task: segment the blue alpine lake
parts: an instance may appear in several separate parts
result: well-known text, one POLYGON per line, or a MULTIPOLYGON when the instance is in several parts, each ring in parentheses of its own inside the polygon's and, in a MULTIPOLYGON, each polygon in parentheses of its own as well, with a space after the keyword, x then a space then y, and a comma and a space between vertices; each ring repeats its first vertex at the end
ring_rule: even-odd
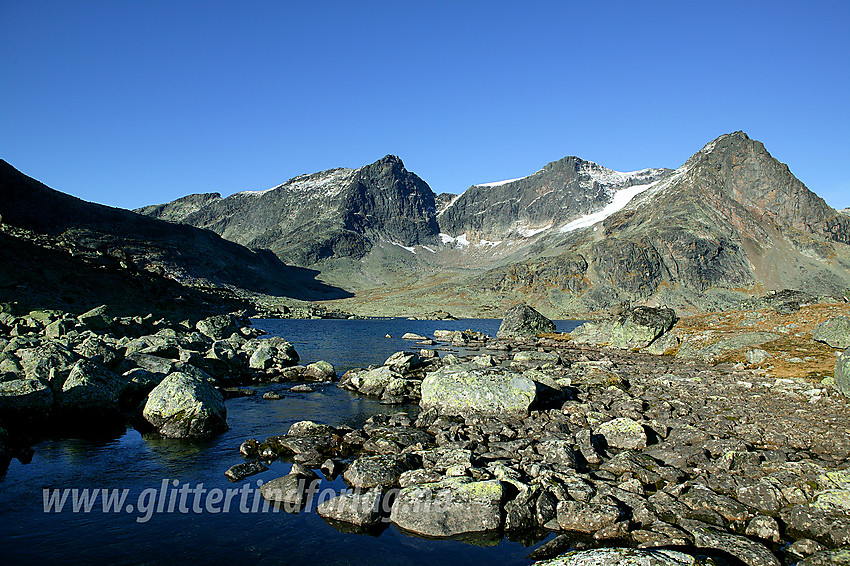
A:
MULTIPOLYGON (((37 443, 30 463, 13 460, 0 480, 0 558, 3 564, 147 564, 195 563, 340 564, 528 564, 527 554, 543 541, 512 542, 499 536, 464 540, 429 540, 404 534, 391 525, 369 535, 343 532, 327 524, 315 511, 315 505, 293 515, 264 505, 257 488, 259 481, 266 482, 288 473, 291 464, 276 460, 267 471, 231 484, 223 474, 231 466, 243 462, 237 447, 245 440, 285 433, 293 422, 307 419, 334 425, 360 426, 373 414, 417 410, 406 406, 387 406, 329 384, 315 385, 315 393, 285 393, 281 400, 262 400, 262 391, 288 389, 288 383, 259 386, 257 395, 226 400, 230 430, 207 442, 176 441, 145 435, 123 426, 84 438, 50 438, 37 443), (62 512, 55 510, 63 493, 67 494, 62 512), (92 496, 88 512, 81 496, 92 496), (104 491, 111 500, 104 510, 104 491), (117 512, 120 495, 127 492, 117 512)), ((407 331, 430 337, 436 329, 481 331, 494 337, 500 320, 420 321, 401 319, 369 319, 365 320, 254 320, 254 324, 271 335, 283 336, 295 346, 304 364, 319 360, 332 362, 340 374, 352 368, 380 364, 395 351, 417 349, 423 346, 398 338, 407 331)), ((323 481, 319 490, 345 488, 340 479, 323 481)), ((580 323, 576 321, 558 321, 558 331, 570 331, 580 323)))

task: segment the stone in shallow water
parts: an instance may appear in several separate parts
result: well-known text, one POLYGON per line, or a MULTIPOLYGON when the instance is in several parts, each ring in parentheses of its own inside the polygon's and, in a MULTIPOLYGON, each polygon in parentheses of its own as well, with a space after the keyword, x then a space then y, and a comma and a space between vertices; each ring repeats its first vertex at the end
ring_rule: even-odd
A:
POLYGON ((440 482, 410 486, 401 490, 398 494, 392 508, 391 517, 392 522, 402 529, 421 535, 437 537, 447 537, 464 533, 491 531, 498 530, 502 525, 501 503, 504 496, 504 488, 501 482, 494 480, 474 482, 465 477, 447 479, 440 482))
POLYGON ((222 396, 208 381, 183 373, 177 372, 169 375, 149 393, 143 412, 143 417, 155 427, 162 435, 172 438, 205 438, 228 429, 226 422, 226 411, 222 396))
POLYGON ((382 510, 381 505, 384 491, 379 487, 368 491, 343 493, 338 496, 319 504, 317 508, 318 514, 325 518, 352 524, 359 527, 365 527, 376 523, 382 519, 382 510))
POLYGON ((245 462, 231 467, 225 472, 225 476, 232 482, 239 481, 244 478, 268 470, 268 467, 260 462, 245 462))

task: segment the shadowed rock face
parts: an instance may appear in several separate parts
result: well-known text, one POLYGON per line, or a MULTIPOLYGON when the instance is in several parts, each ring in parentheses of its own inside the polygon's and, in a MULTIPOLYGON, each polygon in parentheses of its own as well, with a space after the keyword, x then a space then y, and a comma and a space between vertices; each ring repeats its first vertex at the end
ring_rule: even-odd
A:
POLYGON ((141 208, 140 213, 211 230, 226 238, 252 248, 270 249, 286 261, 302 265, 309 265, 330 257, 363 257, 372 247, 375 241, 382 238, 406 246, 434 242, 439 231, 435 217, 435 195, 423 180, 406 170, 399 157, 389 155, 378 161, 358 169, 336 169, 297 177, 267 191, 238 193, 223 199, 216 194, 191 195, 170 203, 141 208))
MULTIPOLYGON (((233 300, 233 288, 303 299, 345 297, 346 293, 314 281, 315 272, 287 266, 270 252, 251 250, 204 230, 151 218, 128 211, 88 202, 54 190, 21 173, 0 159, 0 214, 2 221, 0 232, 0 300, 22 300, 21 293, 14 293, 15 283, 31 287, 29 298, 43 295, 38 306, 60 299, 67 303, 95 301, 99 304, 108 300, 116 308, 131 300, 150 303, 167 299, 173 304, 178 296, 183 303, 207 301, 203 293, 218 294, 221 302, 233 300)), ((213 196, 205 195, 199 201, 209 201, 213 196)), ((187 201, 184 206, 198 206, 187 201)))

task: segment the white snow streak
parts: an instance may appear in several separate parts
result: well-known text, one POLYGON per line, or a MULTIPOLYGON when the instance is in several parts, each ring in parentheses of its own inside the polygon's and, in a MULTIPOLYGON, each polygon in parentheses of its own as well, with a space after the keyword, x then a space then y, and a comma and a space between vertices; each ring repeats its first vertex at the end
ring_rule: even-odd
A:
POLYGON ((553 224, 551 223, 543 227, 535 229, 530 229, 526 227, 517 228, 517 232, 524 238, 528 238, 537 234, 545 231, 552 228, 553 224))
POLYGON ((596 212, 581 217, 561 227, 559 232, 564 233, 591 226, 605 219, 615 213, 621 210, 637 195, 653 186, 654 183, 642 185, 636 185, 622 189, 616 192, 612 201, 602 209, 596 212))
POLYGON ((416 254, 415 247, 408 247, 396 242, 388 242, 391 244, 397 246, 406 250, 414 254, 416 254))
POLYGON ((524 179, 528 177, 528 176, 518 178, 510 179, 494 182, 476 184, 473 186, 482 187, 495 187, 503 185, 524 179))

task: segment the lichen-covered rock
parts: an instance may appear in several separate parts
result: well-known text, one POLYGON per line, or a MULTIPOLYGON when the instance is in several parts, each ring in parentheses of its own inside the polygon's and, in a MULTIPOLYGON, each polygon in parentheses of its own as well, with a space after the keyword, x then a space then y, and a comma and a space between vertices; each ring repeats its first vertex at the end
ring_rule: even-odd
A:
POLYGON ((535 562, 533 566, 705 566, 714 564, 713 560, 698 556, 693 556, 676 551, 663 549, 654 549, 650 550, 622 548, 600 548, 589 550, 571 552, 556 558, 535 562))
POLYGON ((833 548, 850 545, 850 518, 842 510, 820 506, 816 504, 800 504, 785 508, 780 513, 780 517, 785 524, 787 533, 796 537, 810 538, 833 548))
POLYGON ((221 340, 229 338, 233 333, 238 332, 239 328, 233 315, 227 314, 209 317, 198 321, 195 328, 202 334, 214 340, 221 340))
POLYGON ((403 377, 390 366, 382 366, 372 370, 357 371, 353 370, 346 373, 340 383, 341 387, 367 395, 379 397, 383 394, 386 389, 394 380, 403 377))
POLYGON ((326 361, 318 361, 307 365, 302 375, 307 380, 320 382, 331 381, 336 378, 336 371, 333 365, 326 361))
POLYGON ((812 331, 812 337, 815 341, 824 343, 833 348, 840 349, 846 349, 850 348, 850 318, 843 316, 838 316, 817 325, 812 331))
POLYGON ((838 389, 845 397, 850 398, 850 348, 848 348, 837 358, 834 374, 835 384, 838 389))
POLYGON ((464 533, 480 532, 497 530, 502 526, 501 505, 504 495, 504 488, 501 482, 494 480, 475 482, 465 477, 457 477, 434 483, 415 485, 402 489, 398 494, 393 505, 390 518, 393 523, 402 529, 420 535, 436 537, 448 537, 464 533))
POLYGON ((557 506, 557 520, 560 527, 565 530, 590 534, 612 525, 620 519, 620 512, 617 506, 606 504, 586 503, 578 501, 560 501, 557 506))
POLYGON ((603 436, 608 446, 620 449, 637 450, 641 450, 647 446, 647 436, 645 430, 641 424, 627 417, 623 417, 607 421, 598 427, 597 434, 603 436))
POLYGON ((421 386, 421 397, 420 406, 424 409, 434 408, 440 413, 448 415, 467 415, 526 416, 536 397, 536 384, 529 378, 519 373, 498 367, 481 368, 457 365, 444 367, 427 375, 421 386))
POLYGON ((380 486, 391 487, 398 485, 399 478, 405 472, 412 469, 416 466, 415 458, 408 454, 403 455, 388 455, 362 456, 353 461, 343 475, 344 480, 352 487, 366 489, 380 486))
POLYGON ((169 375, 149 393, 143 412, 143 417, 163 435, 172 438, 205 438, 227 430, 225 405, 222 396, 209 381, 177 371, 169 375))
POLYGON ((106 315, 107 305, 102 305, 84 313, 77 317, 77 320, 91 330, 96 331, 104 330, 109 327, 110 321, 106 315))
POLYGON ((691 534, 697 547, 715 549, 729 554, 738 559, 747 566, 780 566, 780 562, 774 554, 764 545, 743 536, 730 533, 709 525, 690 520, 683 520, 680 525, 691 534))
POLYGON ((62 386, 61 393, 58 397, 58 407, 63 411, 76 413, 83 412, 96 412, 100 413, 117 412, 119 408, 119 398, 128 382, 101 365, 87 360, 79 360, 72 368, 68 377, 62 386))
POLYGON ((367 491, 342 493, 338 496, 319 504, 316 510, 321 517, 351 524, 360 527, 367 527, 380 521, 382 517, 382 509, 383 489, 375 488, 367 491))
POLYGON ((816 553, 798 562, 798 566, 850 566, 850 549, 840 549, 838 550, 827 550, 816 553))
POLYGON ((575 342, 597 345, 607 345, 618 348, 629 349, 645 348, 672 328, 678 319, 674 311, 668 308, 647 307, 641 306, 626 312, 612 319, 596 323, 586 323, 571 332, 570 336, 575 342))
POLYGON ((505 314, 497 334, 497 338, 502 339, 525 336, 536 336, 537 334, 555 332, 556 328, 555 324, 550 320, 531 307, 523 304, 524 305, 518 305, 508 310, 505 314))

